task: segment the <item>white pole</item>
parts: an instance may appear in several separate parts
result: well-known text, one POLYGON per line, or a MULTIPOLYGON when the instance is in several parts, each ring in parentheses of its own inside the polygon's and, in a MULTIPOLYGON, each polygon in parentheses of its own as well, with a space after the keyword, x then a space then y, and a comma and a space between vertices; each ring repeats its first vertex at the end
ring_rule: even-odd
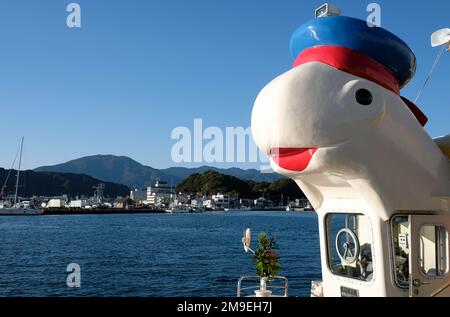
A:
POLYGON ((16 180, 15 197, 14 201, 15 205, 17 204, 18 196, 18 192, 19 182, 20 174, 21 164, 23 148, 24 137, 22 137, 21 142, 20 155, 19 159, 19 163, 17 175, 16 180))

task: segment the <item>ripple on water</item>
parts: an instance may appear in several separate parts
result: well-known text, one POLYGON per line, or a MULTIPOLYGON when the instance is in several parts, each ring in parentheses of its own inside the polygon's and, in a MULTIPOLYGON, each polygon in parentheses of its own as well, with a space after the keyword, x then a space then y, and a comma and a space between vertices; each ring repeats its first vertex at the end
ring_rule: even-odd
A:
POLYGON ((0 296, 235 296, 238 277, 245 275, 254 275, 254 270, 250 255, 243 252, 240 240, 244 229, 251 226, 255 245, 258 232, 263 231, 273 234, 277 239, 281 252, 282 275, 288 276, 290 296, 309 296, 310 281, 321 278, 318 236, 317 229, 317 218, 314 213, 252 212, 228 212, 224 213, 165 215, 48 216, 34 217, 0 217, 0 240, 2 244, 0 263, 0 296), (73 262, 81 265, 81 289, 71 289, 66 286, 66 266, 73 262))

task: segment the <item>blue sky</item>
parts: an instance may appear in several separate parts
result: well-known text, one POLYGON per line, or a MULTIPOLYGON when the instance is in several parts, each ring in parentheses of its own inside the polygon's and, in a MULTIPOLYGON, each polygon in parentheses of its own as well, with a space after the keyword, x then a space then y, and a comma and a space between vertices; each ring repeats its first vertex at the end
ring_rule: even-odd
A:
MULTIPOLYGON (((144 164, 159 168, 174 166, 170 153, 174 142, 170 137, 172 129, 178 126, 193 127, 193 118, 203 118, 203 126, 249 126, 251 111, 255 97, 263 86, 276 76, 289 69, 292 62, 289 49, 289 37, 297 27, 313 17, 314 9, 325 1, 205 0, 135 0, 131 1, 79 0, 82 11, 82 29, 69 29, 66 25, 66 5, 72 1, 52 0, 35 1, 21 0, 0 0, 0 76, 1 144, 0 167, 10 167, 21 136, 25 136, 24 168, 59 163, 83 156, 97 154, 112 154, 129 156, 144 164)), ((382 26, 406 41, 417 55, 418 67, 415 79, 402 93, 410 99, 414 98, 433 62, 437 49, 430 48, 429 35, 437 29, 449 26, 450 2, 442 0, 430 1, 378 1, 382 8, 382 26)), ((450 108, 448 99, 450 56, 448 52, 442 59, 432 79, 418 104, 430 119, 426 129, 433 137, 449 133, 450 108)), ((344 15, 367 19, 366 5, 373 1, 335 0, 335 4, 342 8, 344 15)), ((252 167, 256 164, 213 164, 214 165, 252 167)))

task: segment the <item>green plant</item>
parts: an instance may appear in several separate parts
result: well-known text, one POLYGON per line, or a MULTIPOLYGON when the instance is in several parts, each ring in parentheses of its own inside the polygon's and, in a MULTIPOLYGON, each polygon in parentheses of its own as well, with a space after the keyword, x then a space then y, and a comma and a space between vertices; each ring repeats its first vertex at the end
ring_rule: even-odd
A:
POLYGON ((269 236, 263 232, 259 234, 258 240, 259 240, 258 248, 255 252, 253 259, 255 263, 257 275, 261 277, 272 277, 278 275, 281 269, 279 258, 279 254, 273 250, 279 249, 274 237, 269 236))

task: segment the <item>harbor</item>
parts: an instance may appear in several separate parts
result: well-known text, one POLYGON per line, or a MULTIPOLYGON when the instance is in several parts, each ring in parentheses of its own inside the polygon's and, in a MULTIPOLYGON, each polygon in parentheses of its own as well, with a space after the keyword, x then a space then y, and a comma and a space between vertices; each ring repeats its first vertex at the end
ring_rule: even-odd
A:
MULTIPOLYGON (((228 175, 221 174, 212 170, 207 170, 201 175, 190 175, 175 186, 164 180, 156 180, 152 186, 137 188, 130 190, 126 185, 102 182, 97 183, 89 187, 81 183, 84 179, 83 175, 71 174, 72 180, 67 180, 73 183, 75 188, 84 187, 82 191, 74 191, 55 196, 47 195, 46 192, 55 192, 54 187, 39 188, 41 194, 24 197, 22 193, 31 192, 27 187, 36 187, 32 180, 49 174, 42 172, 21 171, 20 164, 22 158, 23 142, 22 138, 20 149, 12 165, 13 167, 18 155, 19 159, 19 165, 17 170, 11 169, 3 171, 4 179, 0 195, 0 215, 67 215, 151 213, 198 213, 214 211, 250 210, 279 211, 315 211, 309 201, 291 180, 283 178, 270 182, 257 182, 250 180, 244 180, 228 175), (120 188, 120 192, 128 195, 112 197, 116 191, 109 191, 110 187, 120 188), (21 182, 21 173, 26 178, 27 182, 21 182), (202 194, 202 188, 206 186, 208 190, 202 194), (228 192, 217 192, 225 187, 228 192), (203 185, 196 185, 200 179, 203 185), (89 191, 91 195, 85 195, 89 191)), ((57 177, 67 177, 66 174, 56 174, 57 177)), ((98 180, 92 178, 91 183, 98 180)), ((146 182, 151 183, 151 179, 146 182)))
MULTIPOLYGON (((314 302, 314 312, 326 306, 317 298, 360 297, 385 298, 450 297, 450 135, 448 129, 450 107, 446 106, 450 49, 449 1, 343 1, 339 4, 289 0, 282 3, 266 1, 136 1, 131 3, 115 0, 62 3, 10 1, 2 7, 4 75, 0 77, 2 112, 0 170, 0 297, 109 297, 109 303, 117 304, 119 297, 172 298, 173 304, 163 307, 164 313, 185 312, 264 312, 267 316, 281 307, 297 312, 304 302, 314 302)), ((345 312, 354 304, 360 314, 374 306, 393 311, 384 305, 366 305, 366 301, 341 301, 345 312)), ((402 316, 420 300, 400 304, 402 316)), ((154 312, 151 299, 146 311, 154 312)), ((64 300, 62 305, 78 305, 64 300)))

